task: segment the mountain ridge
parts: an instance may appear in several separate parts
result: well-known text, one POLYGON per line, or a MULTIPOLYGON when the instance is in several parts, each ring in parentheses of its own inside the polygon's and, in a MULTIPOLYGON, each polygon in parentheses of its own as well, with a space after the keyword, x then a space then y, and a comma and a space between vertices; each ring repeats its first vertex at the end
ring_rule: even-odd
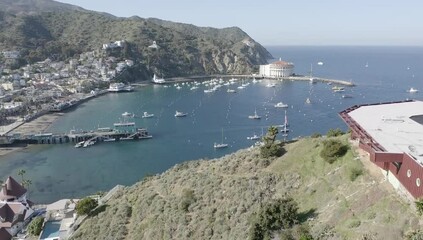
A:
MULTIPOLYGON (((0 13, 0 50, 21 50, 22 63, 30 63, 43 60, 48 57, 55 56, 62 60, 69 58, 76 54, 88 51, 100 51, 102 44, 122 40, 128 41, 128 47, 117 54, 131 58, 142 65, 146 75, 158 74, 165 77, 186 76, 204 74, 249 74, 258 70, 258 65, 267 63, 267 59, 273 57, 266 49, 237 27, 220 29, 205 27, 197 27, 191 24, 179 23, 150 18, 145 19, 137 16, 127 18, 123 18, 87 10, 70 5, 62 5, 58 2, 45 0, 20 0, 16 3, 12 4, 8 8, 26 9, 31 14, 7 12, 0 13), (37 2, 44 4, 51 3, 44 11, 38 7, 37 2), (155 49, 149 48, 154 40, 160 48, 155 49)), ((0 6, 10 2, 10 0, 0 0, 0 6)))

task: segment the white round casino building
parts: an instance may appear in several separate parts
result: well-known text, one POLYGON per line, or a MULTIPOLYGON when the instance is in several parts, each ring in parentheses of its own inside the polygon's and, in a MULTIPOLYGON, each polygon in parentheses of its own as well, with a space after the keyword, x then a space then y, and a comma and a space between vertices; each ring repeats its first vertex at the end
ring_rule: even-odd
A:
POLYGON ((279 61, 274 62, 270 64, 264 65, 260 65, 260 68, 259 72, 260 76, 267 77, 276 78, 283 77, 287 77, 293 75, 294 71, 294 64, 290 62, 282 61, 280 58, 279 61))

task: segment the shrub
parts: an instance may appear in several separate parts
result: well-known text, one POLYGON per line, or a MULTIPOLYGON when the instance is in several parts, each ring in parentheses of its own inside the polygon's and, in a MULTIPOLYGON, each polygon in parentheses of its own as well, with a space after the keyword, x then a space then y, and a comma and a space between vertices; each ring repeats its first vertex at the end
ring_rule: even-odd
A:
POLYGON ((273 144, 269 146, 267 146, 265 145, 260 148, 260 153, 261 157, 265 158, 274 157, 279 157, 283 155, 284 151, 284 150, 281 144, 273 144))
POLYGON ((417 211, 419 215, 423 215, 423 198, 418 199, 416 202, 415 200, 415 205, 417 209, 417 211))
POLYGON ((292 227, 298 220, 298 206, 296 202, 290 197, 284 197, 286 198, 272 200, 260 208, 259 212, 255 214, 252 226, 249 237, 251 239, 270 239, 270 235, 271 231, 283 229, 288 229, 292 227))
POLYGON ((330 139, 332 140, 327 140, 323 142, 323 149, 321 150, 320 155, 323 159, 329 163, 333 163, 337 158, 342 156, 346 154, 348 147, 338 140, 336 140, 330 139))
POLYGON ((357 177, 358 177, 363 174, 363 169, 361 167, 357 166, 354 166, 349 169, 349 177, 351 181, 355 181, 357 177))
POLYGON ((338 128, 336 129, 329 129, 326 135, 328 137, 333 137, 340 136, 344 134, 344 132, 338 128))
POLYGON ((96 200, 89 197, 85 197, 87 198, 84 198, 77 202, 76 207, 75 206, 78 215, 84 215, 89 214, 92 210, 98 206, 98 204, 96 200))
POLYGON ((410 240, 423 240, 423 230, 414 230, 412 231, 407 233, 405 237, 405 239, 410 240))
POLYGON ((196 201, 194 194, 194 191, 191 189, 183 189, 182 194, 182 200, 180 206, 183 211, 188 212, 188 209, 190 205, 196 201))
POLYGON ((318 138, 322 136, 320 133, 316 132, 317 133, 313 133, 311 136, 311 138, 318 138))
POLYGON ((34 236, 39 236, 42 230, 42 226, 44 221, 44 218, 40 216, 39 216, 35 218, 29 223, 27 230, 28 229, 29 234, 33 235, 34 236))

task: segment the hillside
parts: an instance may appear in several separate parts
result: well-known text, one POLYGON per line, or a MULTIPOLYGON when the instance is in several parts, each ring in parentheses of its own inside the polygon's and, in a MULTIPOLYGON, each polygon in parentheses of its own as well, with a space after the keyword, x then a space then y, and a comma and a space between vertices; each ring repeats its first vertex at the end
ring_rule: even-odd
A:
MULTIPOLYGON (((410 203, 399 196, 372 165, 367 163, 364 155, 359 155, 352 147, 345 156, 330 164, 322 160, 319 155, 323 139, 306 138, 286 146, 287 152, 281 157, 270 161, 260 158, 258 148, 242 150, 219 159, 192 161, 177 165, 164 173, 147 178, 140 182, 121 191, 108 201, 104 211, 86 220, 77 231, 72 239, 251 239, 252 220, 254 214, 273 199, 279 199, 288 193, 298 203, 301 223, 308 228, 314 239, 401 239, 410 229, 419 229, 419 219, 410 203), (363 170, 363 174, 352 181, 349 175, 356 170, 363 170), (363 163, 369 166, 363 169, 363 163)), ((274 234, 283 239, 284 230, 274 234)), ((346 143, 348 136, 344 135, 340 139, 346 143)))
POLYGON ((149 73, 156 73, 163 77, 209 74, 247 74, 257 70, 257 65, 266 63, 271 56, 262 46, 237 27, 221 29, 197 27, 189 24, 175 23, 154 19, 145 19, 138 17, 120 18, 102 13, 88 11, 74 6, 46 0, 20 0, 13 3, 9 0, 0 0, 0 6, 5 5, 16 10, 9 12, 0 9, 0 51, 11 50, 20 50, 22 64, 43 60, 47 57, 60 60, 68 59, 76 54, 89 51, 100 51, 102 44, 122 40, 126 40, 128 44, 119 54, 140 63, 141 68, 149 73), (148 48, 155 40, 159 48, 148 48), (51 3, 44 11, 40 10, 46 3, 51 3), (18 15, 18 9, 23 9, 18 15))

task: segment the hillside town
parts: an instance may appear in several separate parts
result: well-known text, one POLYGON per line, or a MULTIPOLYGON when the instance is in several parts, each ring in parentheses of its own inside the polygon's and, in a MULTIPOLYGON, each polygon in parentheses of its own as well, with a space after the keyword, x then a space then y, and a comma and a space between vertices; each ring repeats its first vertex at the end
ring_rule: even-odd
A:
POLYGON ((96 51, 81 53, 78 58, 73 58, 66 61, 55 61, 49 58, 43 61, 21 67, 16 67, 20 57, 20 51, 1 51, 0 64, 0 136, 15 125, 31 120, 50 111, 59 111, 86 99, 95 96, 104 92, 113 80, 128 68, 134 66, 134 61, 120 57, 110 56, 109 52, 118 50, 124 47, 126 42, 123 40, 114 42, 103 44, 101 49, 96 51))

